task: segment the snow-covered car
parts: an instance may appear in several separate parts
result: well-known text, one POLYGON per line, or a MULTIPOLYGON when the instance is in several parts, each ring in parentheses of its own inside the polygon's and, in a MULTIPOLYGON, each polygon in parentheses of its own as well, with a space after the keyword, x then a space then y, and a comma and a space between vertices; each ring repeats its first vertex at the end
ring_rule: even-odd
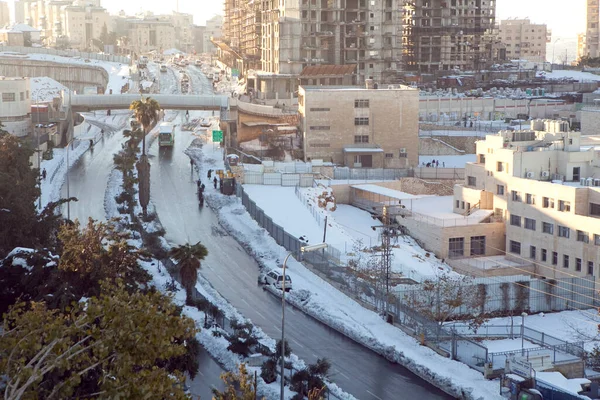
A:
POLYGON ((167 66, 163 64, 163 65, 160 66, 160 72, 167 72, 167 66))
POLYGON ((207 119, 202 119, 200 122, 200 126, 203 127, 209 127, 211 126, 211 122, 207 119))
MULTIPOLYGON (((271 270, 265 275, 264 280, 264 285, 273 285, 276 289, 282 290, 283 282, 283 274, 276 270, 271 270)), ((285 279, 285 287, 286 293, 292 289, 292 282, 290 276, 286 274, 285 279)))

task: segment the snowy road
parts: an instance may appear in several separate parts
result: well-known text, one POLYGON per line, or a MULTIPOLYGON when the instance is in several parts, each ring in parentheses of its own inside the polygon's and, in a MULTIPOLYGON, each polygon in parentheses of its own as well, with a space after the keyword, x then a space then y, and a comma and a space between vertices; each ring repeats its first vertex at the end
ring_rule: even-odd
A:
MULTIPOLYGON (((196 198, 196 174, 191 171, 189 159, 183 152, 194 138, 191 133, 177 131, 174 149, 159 149, 155 142, 149 152, 152 164, 151 183, 151 198, 166 232, 166 239, 173 244, 202 242, 209 249, 209 255, 203 263, 201 272, 222 295, 246 317, 250 319, 266 333, 276 340, 280 336, 281 301, 257 285, 258 266, 254 259, 231 237, 220 227, 214 213, 207 207, 199 210, 196 198)), ((400 365, 392 363, 342 335, 289 306, 286 315, 286 336, 294 352, 307 363, 314 363, 318 357, 326 357, 332 362, 331 379, 343 389, 361 400, 394 400, 400 398, 445 399, 450 397, 422 380, 400 365)), ((181 123, 183 112, 174 123, 181 123)), ((207 184, 207 191, 215 190, 207 184)), ((208 183, 205 175, 202 180, 208 183)))
MULTIPOLYGON (((122 131, 112 132, 106 132, 95 146, 84 154, 68 172, 69 184, 69 196, 78 198, 79 201, 70 203, 70 216, 72 220, 78 219, 82 224, 86 224, 89 217, 102 221, 106 220, 104 205, 104 198, 110 173, 113 167, 113 155, 120 150, 123 139, 122 131)), ((67 197, 67 185, 64 184, 61 191, 63 199, 67 197)), ((65 205, 62 212, 66 217, 67 211, 65 205)), ((122 119, 126 119, 126 116, 118 116, 122 119)))
POLYGON ((200 67, 189 65, 187 69, 188 76, 190 77, 192 94, 212 94, 213 92, 212 81, 209 81, 207 77, 202 73, 200 67))

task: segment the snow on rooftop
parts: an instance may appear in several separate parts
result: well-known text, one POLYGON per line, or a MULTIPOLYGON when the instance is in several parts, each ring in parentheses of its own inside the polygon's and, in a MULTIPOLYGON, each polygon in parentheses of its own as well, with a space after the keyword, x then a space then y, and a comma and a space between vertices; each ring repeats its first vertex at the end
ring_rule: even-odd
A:
POLYGON ((548 79, 563 79, 567 78, 576 79, 580 81, 600 81, 600 76, 589 72, 569 70, 555 70, 551 72, 538 72, 537 76, 544 76, 548 79))
POLYGON ((399 200, 413 200, 421 197, 393 189, 387 188, 380 186, 372 184, 363 184, 361 185, 351 185, 352 188, 358 189, 385 196, 399 200))
POLYGON ((56 97, 60 97, 61 90, 68 93, 68 88, 55 80, 49 77, 36 77, 30 79, 31 97, 32 102, 50 102, 56 97))
POLYGON ((417 200, 413 201, 411 205, 407 206, 413 213, 412 218, 418 219, 423 218, 433 223, 439 223, 445 226, 451 226, 448 224, 461 225, 474 224, 479 222, 493 213, 493 210, 482 210, 476 209, 468 216, 461 215, 453 212, 453 196, 423 196, 417 200))
POLYGON ((351 153, 358 153, 371 152, 375 152, 379 153, 384 151, 383 149, 379 148, 373 148, 363 147, 365 148, 359 147, 351 147, 349 148, 344 148, 344 152, 351 153))
POLYGON ((578 392, 582 391, 582 385, 592 383, 589 379, 582 378, 568 379, 563 375, 559 372, 536 372, 536 379, 550 384, 563 390, 573 394, 578 394, 578 392))
POLYGON ((476 162, 476 154, 465 154, 463 155, 451 155, 443 156, 429 155, 419 156, 419 163, 423 166, 435 159, 435 160, 439 162, 439 167, 444 168, 465 168, 466 163, 472 162, 476 162))

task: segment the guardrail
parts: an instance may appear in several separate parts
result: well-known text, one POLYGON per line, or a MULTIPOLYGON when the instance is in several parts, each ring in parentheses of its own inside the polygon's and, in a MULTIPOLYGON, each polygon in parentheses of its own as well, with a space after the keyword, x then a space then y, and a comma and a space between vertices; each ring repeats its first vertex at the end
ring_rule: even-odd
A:
POLYGON ((30 53, 41 54, 46 54, 67 57, 79 57, 83 59, 94 59, 102 61, 123 63, 126 64, 131 64, 131 59, 127 57, 109 54, 101 54, 90 52, 83 52, 68 50, 60 50, 41 47, 10 46, 9 46, 0 45, 0 52, 17 52, 26 54, 30 53))
MULTIPOLYGON (((218 109, 227 108, 229 104, 227 96, 213 95, 200 95, 196 96, 182 95, 170 95, 154 94, 148 97, 150 97, 158 102, 163 109, 218 109)), ((117 95, 75 95, 71 96, 71 107, 78 109, 101 109, 128 108, 132 101, 139 100, 140 94, 119 94, 117 95)))

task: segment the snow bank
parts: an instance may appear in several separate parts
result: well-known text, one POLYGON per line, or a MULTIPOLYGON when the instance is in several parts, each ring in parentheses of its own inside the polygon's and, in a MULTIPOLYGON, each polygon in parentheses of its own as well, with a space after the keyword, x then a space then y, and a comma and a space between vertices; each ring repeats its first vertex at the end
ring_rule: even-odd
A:
POLYGON ((36 77, 30 79, 31 98, 32 102, 38 102, 43 103, 52 102, 54 97, 60 97, 62 91, 69 92, 69 89, 65 86, 51 78, 47 77, 36 77))

